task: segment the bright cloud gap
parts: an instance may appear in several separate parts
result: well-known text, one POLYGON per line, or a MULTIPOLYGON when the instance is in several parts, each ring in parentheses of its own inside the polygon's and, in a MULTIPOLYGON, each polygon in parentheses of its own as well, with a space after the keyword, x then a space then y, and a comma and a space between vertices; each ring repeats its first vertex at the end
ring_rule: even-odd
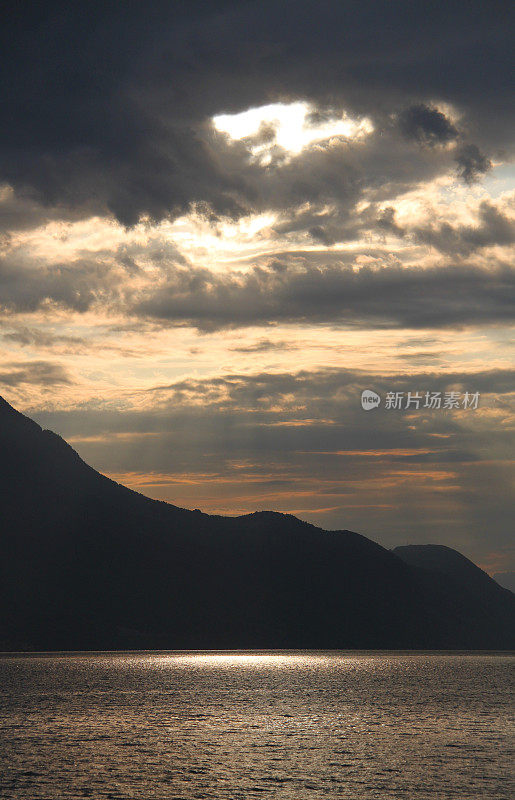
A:
POLYGON ((278 146, 289 153, 295 155, 314 142, 338 137, 355 140, 369 135, 374 129, 369 118, 355 119, 345 114, 332 117, 320 113, 311 105, 304 101, 289 103, 275 103, 253 108, 234 114, 224 114, 213 117, 213 122, 217 131, 228 134, 234 141, 246 138, 260 138, 266 141, 259 141, 251 147, 252 154, 260 158, 266 157, 274 146, 278 146))

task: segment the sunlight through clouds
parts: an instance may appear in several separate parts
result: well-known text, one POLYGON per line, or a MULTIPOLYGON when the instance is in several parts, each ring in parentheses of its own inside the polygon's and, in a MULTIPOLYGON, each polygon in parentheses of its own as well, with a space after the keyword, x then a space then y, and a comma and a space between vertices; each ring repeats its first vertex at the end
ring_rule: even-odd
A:
MULTIPOLYGON (((492 22, 491 10, 459 16, 468 33, 447 39, 445 19, 428 33, 415 3, 405 31, 409 48, 400 50, 381 19, 371 20, 363 4, 350 4, 362 27, 341 23, 342 3, 317 4, 301 42, 295 40, 296 13, 277 29, 253 3, 214 16, 204 7, 212 42, 164 24, 147 39, 139 31, 117 69, 102 71, 91 49, 77 65, 65 49, 61 76, 96 82, 91 105, 55 81, 50 54, 43 54, 25 79, 48 81, 51 114, 40 100, 12 91, 0 173, 0 393, 20 409, 67 436, 93 465, 173 502, 229 514, 267 504, 331 527, 352 527, 393 544, 413 526, 443 538, 452 528, 455 543, 471 542, 467 554, 480 558, 484 544, 482 503, 496 520, 496 553, 507 545, 509 528, 507 443, 515 420, 512 388, 515 209, 511 89, 499 64, 504 22, 487 41, 488 58, 478 59, 477 40, 492 22), (475 417, 361 414, 359 399, 362 389, 447 388, 453 381, 485 395, 475 417), (238 32, 238 46, 219 23, 228 13, 238 32), (404 478, 397 460, 413 460, 404 478)), ((12 58, 14 87, 23 68, 12 58)))
POLYGON ((266 141, 261 144, 251 145, 251 152, 265 163, 270 154, 271 147, 278 146, 291 155, 297 154, 314 142, 326 140, 336 137, 356 141, 372 133, 373 127, 371 120, 364 118, 357 120, 345 114, 339 115, 321 115, 307 101, 288 103, 274 103, 234 114, 224 114, 213 117, 213 122, 217 130, 227 134, 234 140, 257 137, 261 132, 266 141))

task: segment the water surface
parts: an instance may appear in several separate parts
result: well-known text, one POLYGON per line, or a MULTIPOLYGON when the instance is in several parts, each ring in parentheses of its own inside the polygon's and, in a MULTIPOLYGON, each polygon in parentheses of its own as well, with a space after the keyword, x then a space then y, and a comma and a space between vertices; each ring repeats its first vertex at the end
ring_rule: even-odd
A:
POLYGON ((354 800, 426 800, 474 799, 511 800, 515 795, 512 767, 513 723, 511 685, 515 656, 490 654, 303 652, 235 653, 118 653, 9 656, 0 658, 0 797, 16 800, 67 800, 87 797, 167 800, 280 798, 284 800, 335 798, 354 800))

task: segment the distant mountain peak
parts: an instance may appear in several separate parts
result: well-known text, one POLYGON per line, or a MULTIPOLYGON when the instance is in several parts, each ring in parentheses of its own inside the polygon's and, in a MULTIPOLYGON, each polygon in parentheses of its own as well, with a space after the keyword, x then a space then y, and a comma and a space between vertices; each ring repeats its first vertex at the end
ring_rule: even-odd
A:
POLYGON ((406 563, 411 566, 425 569, 451 578, 464 588, 469 589, 473 587, 491 588, 496 582, 482 569, 458 551, 446 545, 438 544, 413 544, 394 548, 393 552, 406 563))

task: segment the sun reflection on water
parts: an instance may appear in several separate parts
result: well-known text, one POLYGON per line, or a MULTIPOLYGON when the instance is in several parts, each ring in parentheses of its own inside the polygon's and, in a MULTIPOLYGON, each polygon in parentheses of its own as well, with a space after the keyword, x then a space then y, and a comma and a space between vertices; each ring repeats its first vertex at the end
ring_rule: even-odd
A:
POLYGON ((157 655, 152 657, 153 665, 162 668, 192 668, 203 669, 216 668, 253 669, 262 668, 274 670, 307 668, 311 669, 326 668, 331 665, 342 667, 346 662, 351 663, 353 659, 340 653, 322 652, 318 653, 301 651, 297 652, 243 651, 192 651, 188 652, 177 652, 157 655))

